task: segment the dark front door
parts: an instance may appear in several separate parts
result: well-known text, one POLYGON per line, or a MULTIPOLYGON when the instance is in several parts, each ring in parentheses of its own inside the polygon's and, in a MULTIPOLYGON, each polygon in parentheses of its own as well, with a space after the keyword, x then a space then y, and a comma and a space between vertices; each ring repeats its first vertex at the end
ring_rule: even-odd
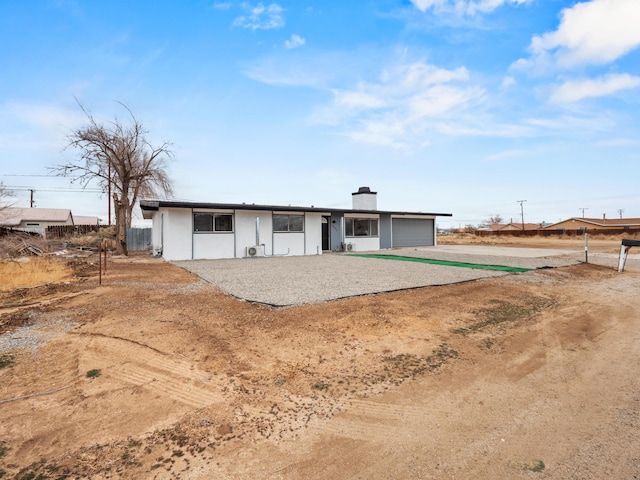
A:
POLYGON ((325 251, 330 250, 330 217, 322 217, 322 250, 325 251))

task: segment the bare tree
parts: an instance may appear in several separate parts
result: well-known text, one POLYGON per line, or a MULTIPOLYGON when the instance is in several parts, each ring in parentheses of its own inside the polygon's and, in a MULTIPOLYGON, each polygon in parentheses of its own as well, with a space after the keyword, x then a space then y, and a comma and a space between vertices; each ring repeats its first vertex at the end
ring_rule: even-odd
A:
POLYGON ((126 104, 118 102, 128 113, 129 121, 125 124, 117 118, 108 123, 98 122, 90 112, 78 101, 79 106, 89 121, 85 126, 74 130, 68 137, 69 143, 67 147, 77 149, 81 155, 77 160, 50 168, 55 174, 62 176, 73 176, 72 182, 78 182, 85 188, 91 181, 97 181, 101 188, 112 195, 116 224, 116 249, 118 253, 127 255, 126 236, 126 228, 131 226, 133 208, 140 197, 170 196, 172 192, 172 183, 166 172, 167 161, 175 158, 168 142, 153 146, 147 139, 148 132, 126 104))
POLYGON ((490 225, 497 224, 501 224, 503 220, 503 219, 500 214, 498 214, 490 216, 487 222, 490 225))
POLYGON ((4 184, 0 181, 0 212, 6 208, 11 206, 11 201, 14 195, 12 191, 7 189, 4 184))

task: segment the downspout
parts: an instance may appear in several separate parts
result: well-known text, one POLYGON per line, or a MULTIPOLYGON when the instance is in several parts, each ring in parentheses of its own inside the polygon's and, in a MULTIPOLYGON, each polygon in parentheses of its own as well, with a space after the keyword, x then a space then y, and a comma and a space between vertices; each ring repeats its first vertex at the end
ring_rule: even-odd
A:
POLYGON ((234 258, 237 258, 237 209, 233 209, 233 226, 234 244, 233 248, 234 252, 234 258))
POLYGON ((304 212, 303 217, 303 222, 304 220, 303 227, 303 254, 306 255, 307 251, 307 246, 306 241, 307 237, 306 232, 307 234, 307 219, 306 212, 304 212))
POLYGON ((193 207, 191 210, 191 232, 192 230, 191 239, 191 259, 194 259, 194 244, 195 240, 194 227, 194 216, 193 207))
POLYGON ((161 258, 163 256, 164 240, 164 213, 160 213, 160 231, 161 235, 160 244, 160 254, 161 258))

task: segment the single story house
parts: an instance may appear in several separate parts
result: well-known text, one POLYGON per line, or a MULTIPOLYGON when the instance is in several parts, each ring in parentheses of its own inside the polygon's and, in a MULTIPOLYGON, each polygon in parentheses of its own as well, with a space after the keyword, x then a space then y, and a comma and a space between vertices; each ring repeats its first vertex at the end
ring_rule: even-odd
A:
POLYGON ((325 251, 367 251, 410 246, 431 246, 436 244, 435 218, 439 216, 453 216, 449 213, 432 213, 377 210, 377 194, 366 187, 362 187, 352 195, 352 209, 244 204, 205 203, 160 200, 141 200, 140 205, 144 219, 152 219, 152 244, 153 254, 171 260, 234 258, 262 256, 304 255, 318 255, 325 251))
POLYGON ((99 226, 99 217, 97 216, 79 216, 77 215, 73 217, 74 222, 74 226, 99 226))
POLYGON ((618 230, 622 231, 632 229, 640 229, 640 218, 630 218, 618 219, 620 218, 608 219, 604 215, 602 219, 594 218, 587 218, 573 217, 554 224, 549 225, 544 228, 547 230, 586 230, 590 231, 605 230, 618 230))
POLYGON ((0 226, 17 230, 45 235, 48 226, 54 226, 67 225, 74 226, 74 221, 73 216, 70 209, 38 208, 25 208, 7 207, 0 210, 0 226))

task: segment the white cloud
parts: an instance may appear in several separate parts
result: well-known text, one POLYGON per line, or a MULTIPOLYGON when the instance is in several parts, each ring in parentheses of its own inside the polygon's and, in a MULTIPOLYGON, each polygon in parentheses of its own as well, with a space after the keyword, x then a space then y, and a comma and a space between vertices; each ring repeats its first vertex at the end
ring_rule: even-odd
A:
POLYGON ((304 38, 296 34, 291 34, 293 35, 289 39, 285 41, 285 46, 287 49, 291 49, 299 47, 305 45, 306 41, 304 38))
POLYGON ((438 125, 479 102, 485 93, 482 88, 469 84, 469 72, 463 67, 451 70, 444 69, 420 61, 411 63, 395 65, 383 71, 380 79, 376 82, 362 82, 350 89, 331 89, 334 96, 332 104, 315 117, 319 121, 344 128, 346 135, 357 141, 379 145, 408 148, 412 145, 425 142, 425 134, 438 129, 438 125))
POLYGON ((472 16, 478 14, 484 14, 489 13, 504 5, 518 5, 528 3, 532 0, 411 0, 414 6, 421 11, 425 12, 430 9, 437 13, 453 13, 457 15, 467 15, 472 16))
POLYGON ((517 82, 514 77, 510 76, 506 76, 503 80, 501 84, 501 88, 506 89, 507 89, 517 84, 517 82))
POLYGON ((640 17, 640 0, 593 0, 588 2, 582 2, 562 11, 560 24, 557 30, 533 37, 530 46, 533 59, 521 59, 513 65, 522 68, 555 66, 561 68, 569 68, 581 65, 601 65, 610 63, 626 54, 640 45, 640 27, 637 22, 640 17))
POLYGON ((571 102, 575 102, 583 99, 610 95, 622 90, 626 90, 640 87, 640 77, 627 74, 613 74, 595 79, 585 79, 568 81, 558 87, 551 96, 551 101, 560 103, 571 102))
POLYGON ((0 105, 0 128, 4 133, 0 139, 0 148, 6 148, 10 146, 31 149, 48 148, 52 147, 59 148, 67 142, 66 138, 71 128, 81 123, 84 119, 83 114, 78 110, 71 110, 49 104, 45 104, 11 101, 0 105))
POLYGON ((234 5, 230 2, 216 2, 213 4, 213 8, 217 10, 228 10, 234 5))
POLYGON ((242 3, 242 8, 248 12, 248 15, 240 16, 234 20, 233 25, 253 30, 263 29, 267 30, 281 28, 286 24, 282 14, 284 10, 280 5, 273 3, 265 7, 262 3, 252 6, 247 3, 242 3))

